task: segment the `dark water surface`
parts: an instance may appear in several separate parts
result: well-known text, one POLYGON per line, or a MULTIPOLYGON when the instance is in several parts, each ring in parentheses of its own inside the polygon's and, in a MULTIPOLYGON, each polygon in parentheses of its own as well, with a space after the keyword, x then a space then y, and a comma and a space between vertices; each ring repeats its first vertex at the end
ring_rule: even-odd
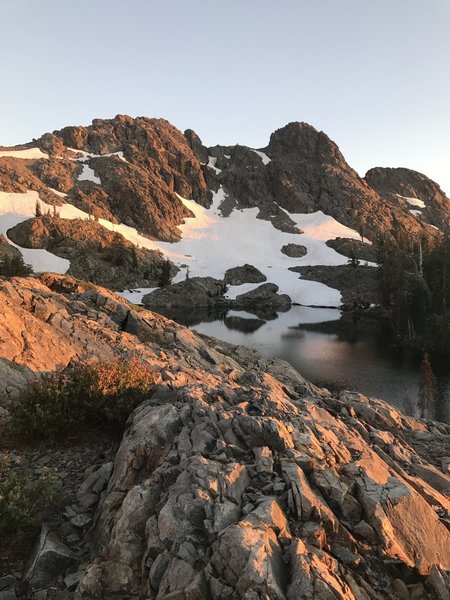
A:
MULTIPOLYGON (((417 400, 419 380, 420 355, 412 351, 394 347, 388 333, 374 320, 365 319, 354 322, 349 316, 339 320, 340 310, 322 309, 295 306, 272 320, 267 320, 267 315, 257 316, 235 311, 225 311, 213 313, 166 314, 201 333, 235 344, 247 345, 258 349, 269 356, 286 360, 304 376, 315 384, 333 389, 346 389, 355 390, 367 395, 383 399, 401 408, 407 393, 413 402, 417 400)), ((450 369, 447 361, 440 361, 432 357, 432 366, 439 383, 439 394, 435 417, 442 420, 450 415, 450 369)))

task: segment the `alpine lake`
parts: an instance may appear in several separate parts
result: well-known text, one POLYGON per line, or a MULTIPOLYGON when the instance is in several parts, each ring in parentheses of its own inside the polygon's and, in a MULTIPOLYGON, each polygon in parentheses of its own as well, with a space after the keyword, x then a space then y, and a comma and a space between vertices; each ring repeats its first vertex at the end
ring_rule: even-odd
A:
MULTIPOLYGON (((421 354, 414 350, 402 348, 395 344, 389 331, 377 319, 359 318, 332 308, 317 308, 294 305, 287 312, 255 314, 240 311, 199 309, 182 310, 158 309, 160 313, 200 333, 233 344, 253 347, 269 357, 287 361, 307 379, 317 385, 334 391, 351 390, 387 401, 402 409, 409 403, 415 405, 418 398, 421 354)), ((431 362, 438 384, 438 390, 434 418, 438 420, 448 420, 450 416, 450 371, 447 359, 431 356, 431 362)), ((419 416, 416 408, 413 416, 419 416)))

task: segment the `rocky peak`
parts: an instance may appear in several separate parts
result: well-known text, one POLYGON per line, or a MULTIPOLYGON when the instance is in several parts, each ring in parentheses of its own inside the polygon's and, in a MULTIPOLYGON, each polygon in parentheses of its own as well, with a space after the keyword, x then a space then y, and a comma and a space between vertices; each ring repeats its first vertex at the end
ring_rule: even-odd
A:
POLYGON ((300 160, 310 158, 314 156, 321 156, 324 158, 331 154, 336 157, 342 162, 346 162, 338 147, 323 131, 319 131, 310 124, 303 122, 292 122, 278 129, 271 134, 269 143, 267 149, 269 155, 276 155, 281 154, 285 156, 289 154, 295 154, 300 160))
MULTIPOLYGON (((43 183, 64 192, 69 192, 69 199, 88 213, 94 208, 107 218, 111 216, 156 238, 173 241, 179 237, 177 227, 189 213, 175 194, 194 200, 207 207, 210 203, 210 194, 200 162, 184 134, 166 120, 143 117, 134 118, 124 115, 118 115, 112 119, 94 119, 90 126, 70 126, 43 136, 37 141, 39 147, 50 155, 51 159, 34 161, 23 168, 34 172, 43 183), (81 170, 80 163, 73 163, 74 154, 69 149, 78 150, 94 156, 79 157, 80 161, 92 168, 102 183, 78 181, 81 170), (102 189, 102 199, 98 198, 98 189, 102 189), (119 157, 113 153, 123 153, 119 157)), ((31 189, 37 189, 40 185, 35 183, 31 189)), ((202 147, 201 142, 198 138, 196 144, 202 147)))
POLYGON ((306 213, 320 210, 332 216, 342 223, 359 231, 364 229, 364 235, 374 242, 380 236, 397 236, 395 227, 416 236, 434 237, 437 233, 397 202, 388 202, 348 165, 338 147, 326 134, 305 123, 293 122, 274 132, 267 147, 263 151, 268 158, 263 160, 254 150, 241 146, 209 148, 209 154, 218 158, 215 165, 221 171, 209 176, 219 181, 228 194, 227 207, 237 206, 241 208, 257 206, 260 210, 260 218, 271 220, 273 225, 285 231, 293 231, 294 225, 288 213, 306 213))

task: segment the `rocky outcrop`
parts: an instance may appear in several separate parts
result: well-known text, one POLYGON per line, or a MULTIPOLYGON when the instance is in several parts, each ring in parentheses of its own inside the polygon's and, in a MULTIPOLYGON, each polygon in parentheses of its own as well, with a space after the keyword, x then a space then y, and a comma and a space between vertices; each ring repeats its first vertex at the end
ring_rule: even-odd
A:
POLYGON ((77 498, 89 500, 107 482, 88 537, 92 552, 74 596, 76 600, 141 597, 172 600, 178 598, 256 599, 339 598, 346 600, 416 597, 438 598, 449 581, 450 561, 448 520, 450 480, 445 472, 428 461, 423 440, 439 442, 443 456, 449 456, 450 426, 414 421, 386 403, 346 391, 337 396, 309 384, 287 362, 270 360, 254 350, 204 338, 146 310, 137 310, 105 289, 84 286, 72 278, 45 275, 38 279, 13 279, 0 285, 0 324, 1 354, 16 369, 20 366, 34 372, 49 371, 74 356, 83 356, 88 348, 98 359, 116 353, 135 353, 157 373, 155 391, 131 416, 113 465, 87 479, 77 498))
POLYGON ((300 244, 296 244, 290 243, 285 245, 281 247, 281 252, 286 255, 293 258, 301 258, 307 254, 307 248, 300 244))
POLYGON ((290 267, 289 270, 299 273, 302 278, 323 283, 341 292, 343 307, 348 308, 367 307, 373 304, 380 305, 382 301, 377 269, 360 264, 354 267, 349 265, 333 266, 302 266, 290 267))
POLYGON ((191 148, 195 155, 203 165, 208 163, 208 153, 207 149, 203 144, 199 136, 191 129, 187 129, 184 134, 191 148))
MULTIPOLYGON (((89 213, 135 227, 145 234, 160 239, 173 241, 179 238, 178 226, 190 213, 176 195, 195 200, 206 207, 210 204, 211 198, 199 158, 195 154, 187 137, 164 119, 135 118, 119 115, 112 120, 95 119, 90 127, 68 127, 50 134, 45 134, 35 142, 40 149, 49 155, 49 159, 22 160, 18 158, 0 157, 0 190, 17 193, 32 190, 38 191, 41 199, 51 204, 61 204, 61 198, 52 192, 49 187, 68 195, 68 201, 89 213), (91 168, 97 179, 92 181, 79 178, 85 166, 91 168)), ((195 135, 193 131, 189 139, 193 142, 195 135)))
MULTIPOLYGON (((392 581, 401 578, 406 587, 425 580, 435 567, 444 579, 449 568, 448 531, 432 505, 444 516, 449 500, 409 472, 410 461, 421 461, 405 441, 421 427, 382 403, 372 403, 357 394, 342 394, 339 400, 326 397, 296 397, 292 381, 283 388, 270 375, 251 370, 244 375, 236 374, 218 388, 202 385, 197 378, 189 384, 190 374, 171 380, 169 389, 155 394, 148 406, 137 410, 119 450, 105 500, 99 512, 95 533, 97 543, 105 548, 88 569, 75 595, 77 599, 115 595, 120 598, 139 590, 159 598, 192 597, 233 598, 260 597, 277 598, 396 598, 392 581)), ((214 371, 216 380, 221 369, 217 364, 214 371)))
POLYGON ((156 308, 160 306, 167 307, 181 307, 185 308, 192 307, 205 307, 214 305, 223 302, 223 294, 227 291, 223 281, 215 279, 211 277, 196 277, 194 278, 189 278, 181 282, 160 288, 144 296, 142 302, 145 306, 156 308))
POLYGON ((225 272, 224 278, 224 282, 229 285, 240 285, 246 283, 261 283, 267 280, 267 277, 262 273, 255 267, 252 265, 247 264, 229 269, 225 272))
POLYGON ((156 287, 165 279, 170 279, 178 270, 173 263, 167 262, 160 252, 137 247, 125 239, 121 234, 107 229, 94 220, 62 219, 58 217, 56 208, 56 216, 44 216, 24 221, 8 231, 8 236, 12 241, 25 248, 43 248, 58 256, 70 260, 69 275, 117 290, 133 287, 156 287))
POLYGON ((347 238, 343 238, 340 237, 328 240, 325 244, 339 253, 349 258, 356 259, 360 261, 377 262, 377 253, 376 246, 362 242, 363 241, 347 238))
POLYGON ((23 579, 31 589, 38 589, 45 588, 55 580, 59 574, 69 567, 76 567, 79 561, 74 553, 64 544, 59 539, 47 526, 43 526, 39 535, 36 539, 23 574, 23 579))
MULTIPOLYGON (((268 311, 287 310, 291 305, 290 296, 278 294, 278 286, 271 283, 265 283, 250 291, 236 296, 236 299, 229 299, 225 297, 227 286, 223 280, 219 280, 209 277, 194 277, 181 282, 159 288, 144 296, 141 303, 148 308, 185 309, 212 307, 219 308, 232 308, 248 310, 261 317, 267 318, 261 311, 268 311)), ((232 277, 254 277, 264 276, 256 269, 248 265, 249 269, 239 266, 237 271, 230 269, 232 277)))
POLYGON ((272 283, 265 283, 250 291, 236 296, 236 305, 243 308, 257 309, 260 308, 269 307, 276 310, 276 309, 285 310, 291 306, 291 298, 285 294, 279 294, 277 293, 279 289, 277 285, 272 283))
POLYGON ((62 192, 68 191, 75 185, 76 177, 77 165, 68 160, 28 160, 24 161, 19 158, 5 157, 0 157, 0 191, 11 193, 24 193, 29 190, 33 190, 38 192, 41 199, 49 204, 56 205, 61 204, 61 198, 48 187, 54 187, 62 192))

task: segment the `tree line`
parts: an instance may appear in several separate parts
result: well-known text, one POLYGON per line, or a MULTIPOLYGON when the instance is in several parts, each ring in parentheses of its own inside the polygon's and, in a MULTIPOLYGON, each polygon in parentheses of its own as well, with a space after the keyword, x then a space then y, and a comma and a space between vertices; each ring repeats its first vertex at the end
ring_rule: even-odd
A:
POLYGON ((442 238, 433 244, 426 238, 417 240, 400 237, 395 240, 380 239, 378 243, 379 282, 382 304, 388 314, 395 332, 409 345, 429 351, 450 355, 450 234, 448 231, 442 238))

